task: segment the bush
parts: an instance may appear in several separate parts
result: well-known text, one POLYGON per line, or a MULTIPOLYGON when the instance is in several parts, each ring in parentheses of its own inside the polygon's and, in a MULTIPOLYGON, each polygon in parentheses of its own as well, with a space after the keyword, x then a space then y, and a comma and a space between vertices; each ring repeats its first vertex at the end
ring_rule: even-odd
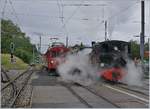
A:
POLYGON ((16 49, 15 51, 15 55, 23 60, 24 62, 29 64, 31 62, 32 58, 32 54, 29 52, 22 49, 16 49))
POLYGON ((20 28, 11 21, 10 20, 6 20, 2 19, 1 24, 1 29, 2 33, 1 34, 1 51, 2 53, 6 53, 10 54, 11 53, 10 46, 11 42, 13 42, 15 46, 13 47, 15 48, 14 51, 14 55, 15 55, 22 59, 24 62, 29 63, 31 62, 32 56, 32 52, 34 48, 34 53, 36 54, 38 53, 37 50, 36 46, 34 45, 30 42, 30 38, 25 35, 26 34, 22 32, 20 28))

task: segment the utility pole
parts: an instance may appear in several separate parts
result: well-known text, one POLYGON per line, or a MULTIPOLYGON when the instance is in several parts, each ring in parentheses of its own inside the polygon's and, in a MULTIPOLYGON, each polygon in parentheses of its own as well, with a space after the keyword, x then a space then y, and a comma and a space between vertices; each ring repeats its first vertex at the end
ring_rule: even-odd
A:
POLYGON ((66 38, 66 47, 68 47, 68 35, 66 38))
POLYGON ((35 62, 35 55, 34 50, 34 46, 32 47, 33 51, 32 50, 33 54, 32 52, 33 58, 32 56, 33 59, 33 65, 35 62))
POLYGON ((107 21, 105 21, 105 42, 107 39, 107 21))
POLYGON ((41 63, 41 34, 39 37, 39 63, 41 63))
POLYGON ((39 46, 39 53, 41 53, 41 36, 40 34, 39 39, 40 39, 39 46))
POLYGON ((141 27, 140 40, 140 52, 141 60, 143 63, 144 55, 144 44, 145 40, 144 42, 145 36, 145 4, 143 0, 141 2, 141 27))

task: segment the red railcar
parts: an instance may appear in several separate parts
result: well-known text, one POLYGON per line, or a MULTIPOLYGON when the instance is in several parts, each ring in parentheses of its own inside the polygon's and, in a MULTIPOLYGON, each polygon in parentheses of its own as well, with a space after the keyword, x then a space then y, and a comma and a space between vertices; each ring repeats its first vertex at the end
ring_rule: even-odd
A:
POLYGON ((63 63, 65 60, 65 58, 67 54, 69 51, 70 50, 66 47, 65 47, 63 43, 60 43, 56 42, 58 43, 53 43, 51 47, 50 46, 45 54, 46 61, 47 65, 47 68, 51 75, 52 74, 56 75, 54 74, 58 75, 59 74, 55 72, 57 72, 57 68, 59 64, 63 63))

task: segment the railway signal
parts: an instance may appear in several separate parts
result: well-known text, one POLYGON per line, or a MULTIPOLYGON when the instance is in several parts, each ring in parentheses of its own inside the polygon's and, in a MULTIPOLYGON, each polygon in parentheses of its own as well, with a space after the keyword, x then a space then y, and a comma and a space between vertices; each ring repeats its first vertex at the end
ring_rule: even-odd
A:
POLYGON ((11 42, 10 47, 11 56, 10 57, 11 63, 15 62, 14 61, 14 55, 13 57, 14 51, 14 46, 15 46, 13 42, 11 42))
POLYGON ((15 52, 14 51, 14 46, 15 46, 13 42, 11 42, 10 47, 11 53, 15 52))

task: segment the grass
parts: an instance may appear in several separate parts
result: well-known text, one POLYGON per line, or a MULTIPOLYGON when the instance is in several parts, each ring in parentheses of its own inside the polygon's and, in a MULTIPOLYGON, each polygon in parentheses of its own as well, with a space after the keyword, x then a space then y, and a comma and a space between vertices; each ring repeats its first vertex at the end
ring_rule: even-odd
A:
POLYGON ((29 64, 24 63, 20 58, 14 56, 14 58, 16 62, 12 63, 11 64, 10 58, 10 54, 1 54, 1 64, 4 68, 8 70, 12 69, 21 70, 27 69, 28 65, 29 64))

